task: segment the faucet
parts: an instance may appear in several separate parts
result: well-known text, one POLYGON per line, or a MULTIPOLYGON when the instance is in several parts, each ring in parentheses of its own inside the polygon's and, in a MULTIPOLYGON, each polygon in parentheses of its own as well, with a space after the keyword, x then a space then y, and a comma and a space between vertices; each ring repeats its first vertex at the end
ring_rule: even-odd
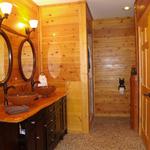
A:
POLYGON ((32 78, 31 83, 32 92, 33 90, 34 92, 35 84, 39 84, 41 82, 39 81, 34 81, 32 78))
POLYGON ((14 86, 8 86, 8 84, 6 83, 3 84, 4 96, 4 106, 8 106, 8 99, 7 98, 8 90, 12 88, 15 89, 17 88, 14 86))

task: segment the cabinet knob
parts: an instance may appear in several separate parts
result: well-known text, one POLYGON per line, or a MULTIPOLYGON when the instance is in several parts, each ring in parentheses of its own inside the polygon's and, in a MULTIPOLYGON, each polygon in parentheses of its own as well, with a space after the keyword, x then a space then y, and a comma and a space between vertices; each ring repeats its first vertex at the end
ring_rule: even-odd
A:
POLYGON ((56 140, 52 138, 51 141, 54 142, 56 140))
POLYGON ((52 119, 49 121, 53 122, 55 120, 52 119))
POLYGON ((47 124, 45 124, 44 127, 47 127, 47 124))
POLYGON ((36 122, 35 121, 31 121, 31 124, 34 125, 35 125, 36 122))
POLYGON ((53 132, 55 130, 52 129, 49 131, 53 132))
POLYGON ((35 138, 38 140, 41 138, 38 136, 35 138))

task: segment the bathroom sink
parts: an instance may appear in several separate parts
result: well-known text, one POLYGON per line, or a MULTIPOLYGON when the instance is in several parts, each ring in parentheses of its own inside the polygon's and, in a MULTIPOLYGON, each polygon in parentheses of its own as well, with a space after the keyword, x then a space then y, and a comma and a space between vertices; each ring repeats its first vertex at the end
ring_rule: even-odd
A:
POLYGON ((7 95, 8 103, 10 102, 14 105, 29 105, 33 104, 34 100, 36 100, 38 98, 38 94, 33 92, 29 92, 31 93, 24 93, 10 94, 7 95))
POLYGON ((34 92, 38 93, 38 94, 42 96, 40 97, 48 97, 53 93, 55 93, 53 92, 57 89, 56 88, 55 86, 42 86, 40 87, 36 87, 34 88, 34 92))

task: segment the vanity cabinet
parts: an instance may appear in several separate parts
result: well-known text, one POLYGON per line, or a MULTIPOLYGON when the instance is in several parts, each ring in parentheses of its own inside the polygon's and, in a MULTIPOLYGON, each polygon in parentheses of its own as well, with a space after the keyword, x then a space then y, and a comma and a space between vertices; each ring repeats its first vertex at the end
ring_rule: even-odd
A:
POLYGON ((0 150, 19 150, 18 139, 19 132, 18 129, 18 124, 1 123, 0 123, 0 150))
POLYGON ((34 116, 28 119, 21 123, 19 123, 19 136, 18 140, 19 146, 19 150, 42 150, 46 149, 44 147, 44 137, 43 130, 44 126, 43 128, 44 123, 43 125, 42 113, 40 112, 38 113, 34 116))
POLYGON ((0 150, 49 150, 53 150, 59 142, 67 132, 66 107, 66 97, 61 97, 58 101, 47 107, 43 109, 35 115, 29 118, 22 122, 18 123, 0 123, 0 131, 2 131, 0 137, 0 150), (2 140, 4 143, 1 142, 1 138, 2 140), (10 134, 11 136, 8 135, 10 134))
POLYGON ((47 115, 43 115, 47 118, 43 119, 45 120, 44 123, 46 139, 47 143, 46 141, 47 148, 45 149, 49 150, 53 149, 56 146, 60 139, 64 138, 63 137, 67 132, 67 127, 66 123, 67 125, 66 114, 66 97, 63 97, 62 99, 58 101, 53 105, 47 109, 45 109, 43 113, 47 115))

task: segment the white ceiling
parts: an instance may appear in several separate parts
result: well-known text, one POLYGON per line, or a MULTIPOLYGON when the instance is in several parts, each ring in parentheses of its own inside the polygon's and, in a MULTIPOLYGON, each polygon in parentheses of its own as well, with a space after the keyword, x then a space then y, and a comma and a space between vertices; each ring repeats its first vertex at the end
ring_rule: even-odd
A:
POLYGON ((33 0, 36 4, 42 6, 42 5, 55 4, 67 3, 80 1, 82 0, 33 0))
POLYGON ((89 6, 94 19, 105 18, 120 17, 133 16, 134 14, 134 1, 136 0, 87 0, 89 6), (129 6, 132 8, 128 11, 124 11, 123 8, 125 6, 129 6))
MULTIPOLYGON (((91 11, 93 18, 96 19, 106 18, 119 17, 133 16, 134 14, 134 1, 136 0, 86 0, 91 11), (129 6, 132 8, 128 11, 124 11, 123 8, 125 6, 129 6)), ((36 4, 40 5, 55 4, 65 3, 81 1, 82 0, 33 0, 36 4)))

